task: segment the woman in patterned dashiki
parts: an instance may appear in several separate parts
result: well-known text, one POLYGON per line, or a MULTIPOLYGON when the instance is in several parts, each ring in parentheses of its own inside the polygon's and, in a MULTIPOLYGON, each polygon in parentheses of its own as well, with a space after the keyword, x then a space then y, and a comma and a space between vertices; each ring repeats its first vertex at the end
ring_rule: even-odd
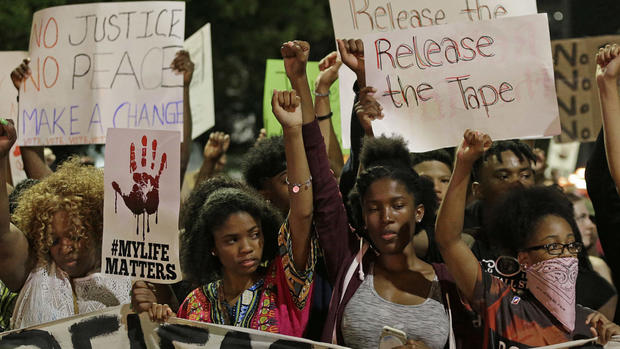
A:
POLYGON ((601 314, 575 303, 575 288, 578 266, 577 255, 584 245, 576 240, 577 228, 570 203, 562 193, 552 188, 515 188, 496 208, 494 231, 498 233, 503 246, 513 251, 527 274, 527 291, 519 293, 506 284, 484 271, 469 248, 460 238, 463 222, 467 188, 473 164, 492 143, 488 135, 468 130, 458 151, 455 168, 445 197, 438 214, 436 234, 441 253, 465 300, 483 317, 485 332, 484 348, 525 348, 555 344, 598 336, 599 343, 604 344, 615 334, 620 334, 620 327, 608 320, 601 314))
MULTIPOLYGON (((208 180, 192 193, 189 198, 182 244, 184 270, 194 280, 198 279, 203 285, 190 293, 178 310, 178 317, 206 322, 231 325, 301 337, 306 329, 310 306, 317 244, 311 236, 313 204, 312 184, 302 137, 302 115, 299 105, 299 97, 293 92, 274 92, 273 101, 274 112, 284 129, 290 208, 287 220, 282 224, 279 213, 256 192, 241 183, 219 178, 208 180)), ((154 314, 170 315, 170 310, 155 304, 150 311, 154 314)), ((164 320, 168 316, 156 317, 164 320)))

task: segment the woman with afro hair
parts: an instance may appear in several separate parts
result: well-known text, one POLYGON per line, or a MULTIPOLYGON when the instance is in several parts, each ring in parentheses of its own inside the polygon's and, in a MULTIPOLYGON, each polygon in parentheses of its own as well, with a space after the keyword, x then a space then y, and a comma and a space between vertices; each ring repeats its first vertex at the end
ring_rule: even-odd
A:
MULTIPOLYGON (((302 337, 306 326, 313 282, 314 265, 316 261, 316 243, 312 242, 310 231, 312 220, 312 183, 306 159, 301 132, 302 121, 299 99, 294 92, 274 92, 273 103, 274 112, 284 129, 290 207, 289 216, 284 223, 278 211, 255 191, 247 186, 238 182, 219 178, 209 180, 197 188, 188 199, 184 221, 185 232, 182 237, 183 265, 188 277, 202 285, 190 293, 180 307, 177 316, 193 320, 244 327, 302 337)), ((160 312, 158 305, 151 313, 160 312)))
MULTIPOLYGON (((15 226, 10 222, 7 192, 3 184, 0 189, 0 278, 11 289, 19 292, 11 323, 12 328, 26 327, 130 302, 131 278, 107 276, 100 273, 101 245, 103 226, 103 172, 91 166, 82 166, 76 157, 61 165, 58 170, 24 192, 13 215, 15 226)), ((11 123, 0 125, 0 183, 6 183, 5 161, 9 150, 16 139, 15 129, 11 123)))
MULTIPOLYGON (((448 344, 451 333, 463 334, 466 330, 452 326, 447 311, 448 306, 447 297, 453 298, 452 317, 460 317, 458 323, 465 327, 472 322, 461 319, 465 312, 457 312, 454 306, 459 304, 456 288, 444 265, 427 263, 417 256, 414 249, 413 237, 434 224, 434 214, 437 203, 432 182, 418 175, 412 168, 408 150, 403 138, 383 136, 365 139, 360 160, 364 166, 350 195, 350 202, 355 233, 349 229, 346 212, 335 181, 329 174, 329 164, 325 158, 309 158, 313 178, 323 178, 324 194, 315 194, 315 200, 330 202, 320 209, 315 208, 316 228, 325 257, 329 276, 334 288, 328 317, 321 340, 355 348, 379 348, 384 325, 404 331, 408 339, 406 347, 427 348, 443 348, 448 344)), ((459 337, 465 347, 476 347, 474 332, 459 337)))

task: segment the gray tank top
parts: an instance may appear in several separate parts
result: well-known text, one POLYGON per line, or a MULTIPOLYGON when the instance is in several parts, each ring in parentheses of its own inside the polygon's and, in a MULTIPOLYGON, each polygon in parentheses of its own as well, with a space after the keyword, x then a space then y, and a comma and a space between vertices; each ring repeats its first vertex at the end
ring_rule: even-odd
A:
POLYGON ((441 301, 441 287, 437 280, 433 281, 426 301, 418 305, 403 305, 391 302, 381 297, 374 288, 374 278, 372 274, 368 274, 345 308, 343 315, 341 328, 346 346, 358 349, 379 349, 379 341, 383 326, 389 326, 404 331, 409 339, 420 340, 433 349, 443 349, 448 340, 450 329, 449 318, 441 301))

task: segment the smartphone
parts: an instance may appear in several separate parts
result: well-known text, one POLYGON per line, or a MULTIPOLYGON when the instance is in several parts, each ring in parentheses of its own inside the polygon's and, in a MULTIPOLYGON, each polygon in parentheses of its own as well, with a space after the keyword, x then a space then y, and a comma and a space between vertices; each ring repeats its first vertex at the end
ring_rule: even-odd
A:
POLYGON ((384 326, 380 338, 379 345, 379 349, 389 349, 406 344, 407 340, 407 336, 406 333, 400 330, 393 328, 389 326, 384 326))

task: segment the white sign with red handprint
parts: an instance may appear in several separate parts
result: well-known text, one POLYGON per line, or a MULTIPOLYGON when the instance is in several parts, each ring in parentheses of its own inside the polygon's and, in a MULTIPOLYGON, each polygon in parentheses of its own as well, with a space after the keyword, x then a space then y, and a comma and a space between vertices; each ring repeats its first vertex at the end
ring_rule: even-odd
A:
POLYGON ((150 280, 160 283, 173 283, 182 279, 179 261, 179 240, 178 223, 180 199, 180 137, 178 131, 165 131, 126 129, 109 129, 106 138, 105 160, 104 233, 102 245, 102 270, 107 274, 129 276, 136 278, 150 280))

